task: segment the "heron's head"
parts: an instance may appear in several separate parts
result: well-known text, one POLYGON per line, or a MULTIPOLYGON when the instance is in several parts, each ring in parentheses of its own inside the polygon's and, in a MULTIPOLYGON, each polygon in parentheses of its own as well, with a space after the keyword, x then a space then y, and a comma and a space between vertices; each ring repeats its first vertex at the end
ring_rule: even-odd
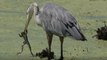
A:
POLYGON ((39 13, 39 7, 37 3, 35 2, 36 3, 32 3, 32 4, 34 8, 34 12, 37 16, 39 13))
POLYGON ((39 10, 39 8, 36 2, 32 3, 28 8, 27 11, 27 15, 28 17, 32 17, 33 13, 36 14, 38 14, 39 10))
POLYGON ((36 2, 32 3, 33 6, 36 7, 38 6, 36 2))

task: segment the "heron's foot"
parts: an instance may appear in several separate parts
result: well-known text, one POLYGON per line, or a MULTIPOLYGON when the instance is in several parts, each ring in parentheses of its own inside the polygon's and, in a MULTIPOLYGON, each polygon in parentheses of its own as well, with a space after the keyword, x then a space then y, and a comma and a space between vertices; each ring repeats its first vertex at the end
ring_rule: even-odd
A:
POLYGON ((51 58, 49 54, 48 56, 48 60, 51 60, 51 58))
POLYGON ((63 57, 59 57, 61 58, 57 60, 63 60, 65 58, 63 57))
POLYGON ((48 60, 52 60, 50 59, 48 58, 48 60))
POLYGON ((52 54, 48 53, 48 60, 51 60, 51 55, 52 54))
POLYGON ((48 60, 52 60, 50 59, 48 58, 48 60))

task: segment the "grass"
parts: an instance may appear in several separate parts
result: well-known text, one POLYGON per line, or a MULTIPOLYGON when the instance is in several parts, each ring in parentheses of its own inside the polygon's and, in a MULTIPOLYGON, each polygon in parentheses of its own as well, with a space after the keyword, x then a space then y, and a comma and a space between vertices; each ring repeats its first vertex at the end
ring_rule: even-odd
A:
MULTIPOLYGON (((94 30, 104 25, 103 22, 103 21, 107 21, 107 7, 106 9, 107 4, 107 0, 60 0, 36 0, 37 2, 38 4, 39 2, 40 7, 44 5, 49 2, 52 2, 60 5, 66 8, 67 9, 74 15, 81 27, 83 32, 86 36, 88 40, 87 42, 76 41, 76 40, 69 38, 65 38, 64 43, 64 52, 65 60, 107 60, 107 47, 107 41, 99 40, 91 37, 95 34, 95 32, 94 30)), ((19 33, 23 31, 26 20, 26 10, 30 3, 35 2, 35 0, 0 0, 0 60, 24 60, 22 59, 30 60, 42 60, 36 57, 32 58, 30 54, 28 49, 26 45, 24 52, 21 55, 17 56, 16 53, 20 51, 20 47, 23 41, 18 35, 19 33)), ((30 21, 29 32, 29 40, 30 42, 34 53, 39 52, 43 49, 47 47, 47 42, 45 33, 42 28, 35 25, 35 21, 32 19, 31 23, 30 21)), ((58 37, 54 36, 53 42, 52 45, 52 51, 54 51, 56 56, 56 59, 58 59, 60 55, 60 42, 58 39, 58 37)), ((44 58, 43 60, 45 60, 44 58)))

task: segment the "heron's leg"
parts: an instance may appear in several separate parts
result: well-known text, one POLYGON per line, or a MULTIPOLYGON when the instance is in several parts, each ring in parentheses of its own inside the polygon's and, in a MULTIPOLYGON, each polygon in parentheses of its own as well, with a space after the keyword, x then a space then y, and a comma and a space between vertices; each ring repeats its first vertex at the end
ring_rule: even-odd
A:
POLYGON ((48 34, 47 32, 47 37, 49 49, 48 54, 48 60, 51 60, 50 54, 51 52, 51 46, 53 35, 54 34, 48 34))
POLYGON ((64 37, 58 37, 60 38, 61 46, 61 55, 59 60, 63 60, 64 56, 63 58, 63 45, 64 37))

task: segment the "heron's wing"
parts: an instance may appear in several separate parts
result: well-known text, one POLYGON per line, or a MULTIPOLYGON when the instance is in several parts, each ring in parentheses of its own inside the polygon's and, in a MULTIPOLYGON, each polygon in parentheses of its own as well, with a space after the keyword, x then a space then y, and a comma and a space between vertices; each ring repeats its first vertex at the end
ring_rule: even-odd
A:
POLYGON ((78 24, 77 23, 76 19, 65 9, 64 8, 54 4, 49 3, 51 4, 49 4, 45 5, 42 10, 39 16, 40 19, 43 24, 44 29, 49 32, 53 33, 60 36, 67 36, 67 35, 71 36, 71 34, 74 38, 78 39, 82 39, 83 38, 83 34, 81 32, 78 24))

